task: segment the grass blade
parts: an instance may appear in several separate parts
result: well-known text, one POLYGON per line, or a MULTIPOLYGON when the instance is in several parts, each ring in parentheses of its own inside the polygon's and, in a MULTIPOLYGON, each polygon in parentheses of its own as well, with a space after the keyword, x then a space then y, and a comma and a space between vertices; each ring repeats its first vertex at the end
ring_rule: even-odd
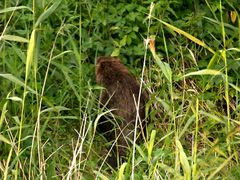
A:
POLYGON ((2 126, 2 125, 5 118, 5 116, 7 112, 7 106, 8 102, 6 102, 3 106, 1 115, 0 120, 0 131, 2 126))
POLYGON ((2 40, 13 41, 27 43, 29 42, 29 40, 25 38, 19 36, 11 35, 2 35, 4 36, 0 37, 0 42, 2 40))
MULTIPOLYGON (((25 86, 24 82, 23 82, 16 77, 11 74, 0 74, 0 77, 2 77, 9 80, 10 81, 20 86, 24 87, 25 86)), ((36 91, 34 90, 28 86, 26 86, 27 90, 29 90, 31 93, 36 94, 36 91)))
POLYGON ((27 83, 28 77, 30 70, 33 60, 34 56, 34 52, 36 43, 36 30, 33 30, 31 36, 27 52, 26 67, 25 83, 26 81, 27 83))
POLYGON ((148 164, 150 164, 152 151, 153 149, 154 142, 156 134, 156 130, 153 130, 151 133, 150 142, 148 144, 148 150, 147 148, 148 152, 148 164))
POLYGON ((211 53, 215 54, 215 51, 208 46, 202 41, 188 33, 168 23, 157 18, 153 17, 153 18, 157 20, 168 27, 169 28, 178 33, 184 36, 197 44, 205 48, 211 52, 211 53))
POLYGON ((11 159, 12 153, 14 147, 12 146, 9 152, 7 160, 4 171, 4 178, 2 179, 7 180, 8 178, 9 164, 11 159))
POLYGON ((216 174, 229 163, 229 161, 233 158, 234 154, 232 155, 221 164, 208 178, 208 180, 213 179, 216 174))
POLYGON ((16 7, 10 7, 0 10, 0 14, 8 12, 10 12, 22 9, 27 9, 31 11, 32 13, 32 9, 26 6, 20 6, 16 7))
POLYGON ((177 138, 176 140, 176 145, 178 149, 179 153, 180 162, 182 166, 182 168, 184 172, 184 176, 186 180, 190 180, 191 178, 191 169, 189 163, 187 159, 187 157, 179 140, 177 138))
POLYGON ((43 13, 40 15, 35 24, 35 28, 39 26, 40 22, 41 23, 51 15, 56 9, 60 4, 62 0, 58 0, 54 2, 54 4, 43 13))
POLYGON ((201 70, 189 73, 183 76, 184 77, 186 77, 196 75, 223 75, 224 77, 224 74, 217 70, 209 69, 205 69, 201 70))
POLYGON ((123 163, 120 168, 118 172, 118 178, 116 179, 120 180, 124 179, 124 171, 127 164, 128 163, 123 163))
POLYGON ((0 141, 1 141, 7 144, 11 145, 11 143, 7 138, 0 134, 0 141))

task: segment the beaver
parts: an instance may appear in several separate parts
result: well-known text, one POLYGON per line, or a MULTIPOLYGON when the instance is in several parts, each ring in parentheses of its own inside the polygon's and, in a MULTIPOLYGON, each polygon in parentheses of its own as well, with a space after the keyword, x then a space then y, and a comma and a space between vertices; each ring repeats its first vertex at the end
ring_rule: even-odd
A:
MULTIPOLYGON (((125 158, 127 150, 130 144, 131 144, 129 140, 133 141, 134 135, 134 130, 137 113, 137 108, 138 98, 140 90, 140 86, 135 78, 121 62, 119 58, 115 57, 108 57, 102 56, 97 59, 96 66, 96 82, 100 85, 104 87, 100 97, 100 106, 112 110, 112 114, 114 115, 114 118, 109 118, 105 116, 100 119, 98 123, 98 128, 105 136, 108 141, 117 140, 115 148, 115 155, 108 161, 111 166, 114 167, 125 158)), ((145 128, 146 124, 145 117, 145 105, 147 101, 147 95, 145 91, 142 91, 140 96, 139 113, 140 125, 145 128)))

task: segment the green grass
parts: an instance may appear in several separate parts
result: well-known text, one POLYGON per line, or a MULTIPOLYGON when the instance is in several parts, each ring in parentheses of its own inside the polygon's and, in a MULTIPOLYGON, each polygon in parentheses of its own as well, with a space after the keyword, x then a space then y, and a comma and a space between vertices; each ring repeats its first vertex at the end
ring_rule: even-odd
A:
POLYGON ((239 93, 240 65, 239 57, 240 31, 239 5, 237 1, 207 1, 203 2, 163 1, 153 3, 145 1, 133 1, 129 3, 110 1, 79 1, 59 0, 48 2, 31 1, 27 3, 19 1, 6 0, 0 3, 0 144, 0 178, 5 179, 146 179, 239 179, 240 119, 239 93), (150 99, 146 106, 149 122, 146 139, 141 142, 134 142, 128 160, 117 169, 111 169, 106 162, 112 142, 108 142, 97 130, 97 121, 102 115, 111 114, 111 110, 100 109, 98 99, 102 88, 95 83, 95 60, 98 55, 119 55, 149 94, 150 99))

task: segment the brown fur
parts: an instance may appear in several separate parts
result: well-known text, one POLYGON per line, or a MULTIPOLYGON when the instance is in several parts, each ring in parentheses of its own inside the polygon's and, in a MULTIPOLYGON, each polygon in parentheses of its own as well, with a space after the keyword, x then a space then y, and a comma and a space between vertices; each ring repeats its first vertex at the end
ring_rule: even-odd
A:
MULTIPOLYGON (((118 58, 110 57, 100 57, 97 59, 96 74, 96 79, 97 83, 101 85, 105 88, 101 95, 100 102, 102 106, 105 106, 109 109, 115 109, 111 112, 117 117, 121 117, 122 121, 116 123, 112 123, 104 118, 104 120, 101 119, 99 123, 99 129, 106 134, 107 140, 114 140, 118 135, 117 145, 118 143, 117 149, 120 157, 124 157, 126 154, 126 149, 130 143, 125 139, 129 139, 133 140, 135 120, 136 120, 136 106, 138 99, 139 91, 140 87, 139 84, 133 76, 129 72, 127 68, 122 64, 118 58), (118 127, 115 134, 113 132, 109 132, 117 126, 118 127)), ((142 92, 140 100, 139 114, 141 121, 144 127, 145 111, 145 105, 147 98, 146 94, 142 92)))

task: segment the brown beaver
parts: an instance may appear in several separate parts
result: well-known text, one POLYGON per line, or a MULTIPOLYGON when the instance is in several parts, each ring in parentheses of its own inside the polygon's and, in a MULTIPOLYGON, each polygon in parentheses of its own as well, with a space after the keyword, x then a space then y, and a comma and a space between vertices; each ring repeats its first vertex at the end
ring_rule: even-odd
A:
MULTIPOLYGON (((97 59, 96 72, 96 79, 97 83, 101 85, 105 88, 102 92, 100 99, 101 107, 105 107, 110 110, 114 110, 112 112, 115 118, 110 119, 106 117, 101 118, 98 123, 98 129, 105 134, 105 137, 110 141, 117 139, 117 146, 115 146, 116 156, 109 160, 109 164, 115 168, 119 159, 116 157, 120 157, 120 162, 126 155, 126 149, 132 144, 127 139, 133 140, 134 134, 134 130, 137 112, 136 107, 137 105, 140 87, 139 84, 134 77, 130 74, 128 70, 120 61, 120 59, 113 57, 100 57, 97 59)), ((145 127, 145 104, 147 100, 147 96, 145 92, 142 91, 140 99, 139 114, 140 119, 142 123, 142 127, 145 127)), ((138 121, 138 125, 140 124, 138 121)))

